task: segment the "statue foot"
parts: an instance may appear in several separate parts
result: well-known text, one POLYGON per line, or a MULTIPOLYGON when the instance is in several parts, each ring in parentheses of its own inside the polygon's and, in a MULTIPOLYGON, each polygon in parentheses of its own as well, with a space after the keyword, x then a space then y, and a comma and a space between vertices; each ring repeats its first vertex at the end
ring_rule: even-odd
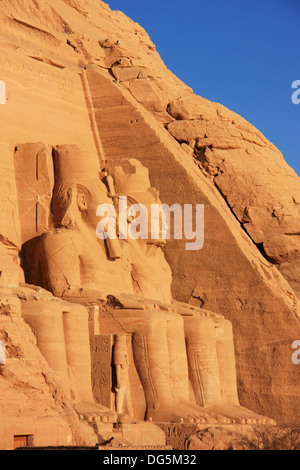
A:
POLYGON ((271 419, 251 411, 246 408, 239 405, 222 404, 220 405, 215 405, 208 408, 215 412, 225 416, 230 419, 231 424, 239 424, 258 425, 256 424, 265 425, 276 425, 275 421, 271 419))
POLYGON ((201 413, 205 413, 206 419, 207 419, 207 423, 219 423, 230 424, 232 420, 228 417, 213 411, 209 409, 204 408, 196 404, 194 404, 189 402, 188 401, 187 406, 191 407, 197 414, 197 412, 201 413))
POLYGON ((74 408, 79 415, 79 416, 89 422, 100 422, 104 423, 105 422, 110 423, 125 422, 129 422, 133 420, 130 416, 118 413, 102 405, 96 403, 90 402, 81 402, 75 404, 74 408))
POLYGON ((155 422, 161 422, 184 423, 195 423, 202 424, 211 423, 215 423, 218 421, 211 415, 213 414, 203 408, 195 406, 188 406, 191 404, 176 402, 174 403, 162 404, 157 408, 148 409, 147 414, 148 419, 152 420, 155 422))

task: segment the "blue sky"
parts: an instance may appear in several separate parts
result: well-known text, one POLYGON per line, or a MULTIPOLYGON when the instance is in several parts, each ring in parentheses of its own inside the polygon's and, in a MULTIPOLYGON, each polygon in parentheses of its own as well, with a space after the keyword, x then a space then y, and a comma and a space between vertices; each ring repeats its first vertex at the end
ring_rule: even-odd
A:
POLYGON ((152 0, 148 2, 144 0, 106 0, 112 10, 120 10, 146 29, 166 65, 174 73, 199 95, 212 101, 218 102, 241 115, 261 131, 283 154, 289 165, 300 175, 300 104, 296 105, 292 103, 292 83, 300 78, 300 0, 152 0))

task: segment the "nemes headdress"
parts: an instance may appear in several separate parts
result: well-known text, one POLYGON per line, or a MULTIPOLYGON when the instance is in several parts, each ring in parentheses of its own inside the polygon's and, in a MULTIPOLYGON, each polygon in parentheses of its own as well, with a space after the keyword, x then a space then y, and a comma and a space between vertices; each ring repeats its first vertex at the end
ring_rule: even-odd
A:
POLYGON ((112 176, 114 180, 115 190, 116 194, 120 195, 130 195, 135 193, 139 193, 143 192, 149 188, 151 188, 151 182, 150 184, 148 169, 138 160, 131 158, 130 159, 122 160, 112 167, 109 171, 112 176))
MULTIPOLYGON (((74 202, 73 194, 76 194, 76 189, 79 185, 84 188, 88 192, 91 187, 91 182, 100 181, 100 165, 97 153, 92 151, 88 146, 68 145, 58 145, 53 150, 55 181, 52 209, 53 213, 54 225, 74 225, 72 206, 74 202)), ((103 183, 103 195, 106 196, 107 192, 103 183)), ((101 189, 101 184, 98 189, 101 189)))
POLYGON ((83 182, 81 181, 100 178, 100 165, 98 156, 96 152, 92 152, 88 146, 68 145, 59 145, 54 148, 55 184, 64 183, 72 183, 83 182))

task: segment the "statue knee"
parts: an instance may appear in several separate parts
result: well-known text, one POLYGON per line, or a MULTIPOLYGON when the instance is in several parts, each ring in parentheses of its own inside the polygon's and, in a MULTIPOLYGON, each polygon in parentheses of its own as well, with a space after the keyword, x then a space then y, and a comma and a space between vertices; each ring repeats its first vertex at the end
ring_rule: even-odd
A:
POLYGON ((62 323, 62 308, 60 303, 43 301, 34 301, 27 300, 22 302, 22 316, 26 323, 28 323, 33 331, 40 339, 44 336, 50 338, 52 335, 57 337, 61 331, 62 323))
POLYGON ((213 319, 206 317, 184 317, 184 323, 185 335, 188 343, 208 343, 215 342, 215 322, 213 319))
POLYGON ((62 314, 64 330, 66 335, 70 334, 74 338, 78 337, 78 341, 85 337, 88 332, 89 314, 87 309, 83 305, 75 304, 63 303, 61 307, 62 307, 62 314))
POLYGON ((233 342, 233 332, 232 323, 228 320, 224 319, 219 322, 218 322, 216 330, 216 339, 222 341, 228 341, 233 342))

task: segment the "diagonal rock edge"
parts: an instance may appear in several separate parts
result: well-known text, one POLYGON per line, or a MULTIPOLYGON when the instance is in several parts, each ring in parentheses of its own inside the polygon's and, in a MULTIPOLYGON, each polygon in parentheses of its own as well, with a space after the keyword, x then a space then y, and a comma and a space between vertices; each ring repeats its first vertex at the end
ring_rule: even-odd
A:
MULTIPOLYGON (((93 69, 88 72, 91 94, 94 98, 94 108, 100 136, 104 151, 108 159, 117 159, 119 154, 130 155, 133 151, 149 169, 153 185, 159 189, 162 200, 171 205, 175 200, 183 204, 192 196, 193 201, 203 201, 207 207, 206 226, 213 222, 214 216, 208 213, 215 210, 225 216, 226 229, 219 227, 220 233, 229 229, 235 241, 230 241, 226 248, 228 254, 235 245, 233 257, 237 256, 235 248, 242 251, 247 260, 245 269, 255 272, 254 277, 258 276, 260 286, 262 290, 259 308, 249 305, 247 300, 239 300, 244 297, 232 288, 233 281, 229 282, 235 300, 232 304, 224 290, 223 282, 219 280, 220 297, 216 294, 213 301, 208 284, 206 289, 203 282, 212 270, 215 274, 218 269, 213 267, 203 274, 203 260, 206 265, 210 262, 203 253, 190 256, 178 243, 168 243, 166 250, 166 257, 173 270, 173 294, 176 299, 193 302, 198 290, 202 289, 205 307, 222 313, 233 321, 237 333, 240 329, 241 337, 236 339, 238 370, 241 366, 240 374, 244 376, 246 369, 252 361, 250 357, 253 353, 252 349, 260 349, 259 356, 265 356, 267 350, 283 346, 281 334, 285 336, 292 323, 297 331, 299 327, 299 303, 291 288, 275 267, 264 259, 246 234, 242 231, 221 197, 207 181, 184 152, 176 145, 147 111, 135 104, 130 95, 108 77, 101 79, 102 73, 93 69), (267 313, 270 308, 261 303, 265 294, 269 299, 280 294, 281 298, 290 312, 284 329, 276 339, 267 338, 268 334, 260 330, 262 318, 257 317, 258 311, 267 313), (250 322, 243 325, 244 320, 236 315, 231 309, 236 309, 239 302, 241 307, 250 322), (111 126, 118 130, 118 141, 112 145, 111 126), (178 187, 174 188, 173 182, 174 174, 178 176, 178 187), (119 113, 117 103, 123 102, 122 113, 119 113), (171 167, 173 173, 169 177, 168 172, 171 167), (134 124, 138 129, 129 129, 134 124), (199 264, 194 260, 199 257, 199 264), (200 283, 196 276, 201 277, 200 283), (245 343, 252 344, 249 348, 245 343)), ((255 391, 255 405, 253 403, 254 397, 249 398, 250 382, 245 386, 246 403, 250 398, 251 406, 265 406, 262 389, 255 391)), ((269 312, 262 321, 268 324, 271 331, 274 318, 267 319, 269 312)), ((261 384, 269 382, 271 388, 270 378, 260 376, 261 384)), ((263 375, 267 369, 263 371, 253 370, 252 375, 263 375)), ((206 238, 206 244, 210 244, 213 237, 210 233, 206 238)), ((233 268, 230 274, 236 276, 238 270, 233 268)), ((288 339, 284 344, 285 349, 290 347, 288 339)), ((278 413, 278 403, 275 407, 272 412, 278 413)), ((245 291, 245 279, 240 288, 245 291)), ((221 260, 218 252, 213 255, 221 260)), ((250 380, 253 388, 253 376, 250 380)), ((273 369, 272 360, 269 365, 273 369)), ((279 310, 285 309, 282 305, 279 310)))
MULTIPOLYGON (((40 2, 27 2, 34 8, 21 7, 20 1, 2 2, 1 10, 14 8, 21 18, 19 22, 34 24, 47 23, 57 25, 55 11, 74 33, 66 33, 56 26, 53 35, 60 39, 60 47, 42 42, 18 45, 25 54, 32 55, 32 49, 37 48, 42 61, 65 64, 69 67, 81 67, 90 63, 104 71, 106 81, 112 75, 118 82, 118 88, 145 119, 148 126, 162 137, 155 161, 143 146, 140 158, 149 165, 153 184, 159 188, 166 202, 171 201, 174 196, 162 181, 166 168, 158 158, 167 151, 169 162, 176 154, 176 174, 181 176, 184 170, 188 190, 192 179, 197 190, 193 188, 193 202, 202 202, 208 198, 212 213, 216 210, 224 216, 226 228, 224 239, 230 239, 228 245, 238 245, 254 275, 245 276, 237 289, 234 274, 240 269, 239 263, 230 273, 230 283, 226 278, 229 270, 221 269, 209 259, 215 253, 212 241, 209 254, 203 258, 200 253, 197 266, 191 270, 188 262, 177 259, 178 246, 170 246, 165 253, 172 267, 174 278, 173 293, 177 298, 196 302, 198 298, 204 300, 204 307, 219 311, 233 321, 236 334, 237 362, 242 400, 248 405, 283 419, 299 418, 294 412, 297 399, 295 372, 288 363, 290 345, 298 330, 297 312, 299 305, 292 288, 298 285, 290 266, 297 263, 297 244, 292 246, 286 256, 282 251, 281 240, 284 234, 299 234, 299 207, 298 199, 299 179, 285 163, 280 153, 243 119, 221 106, 195 96, 192 92, 166 69, 145 32, 137 25, 118 12, 111 12, 103 2, 67 2, 55 1, 46 15, 39 14, 43 9, 40 2), (275 268, 263 259, 252 244, 245 238, 212 186, 211 179, 218 183, 238 221, 242 224, 246 206, 249 219, 247 230, 256 244, 262 243, 269 259, 274 260, 290 282, 290 288, 275 268), (215 121, 215 112, 225 122, 237 121, 243 132, 238 144, 219 141, 212 124, 204 134, 201 125, 215 121), (254 156, 273 182, 263 194, 264 205, 259 204, 259 198, 252 194, 247 197, 248 186, 261 187, 260 177, 256 183, 254 156), (243 157, 250 154, 252 158, 247 182, 234 189, 230 179, 233 174, 239 176, 239 170, 245 171, 245 163, 239 167, 238 157, 242 148, 243 157), (279 369, 272 371, 271 349, 281 348, 284 343, 285 349, 283 355, 288 366, 283 377, 279 354, 275 351, 279 369), (197 112, 201 117, 188 110, 175 114, 174 107, 178 100, 187 101, 187 97, 196 102, 197 112), (252 290, 244 292, 249 279, 262 290, 261 297, 277 299, 274 306, 257 299, 252 290), (173 126, 194 121, 200 128, 194 135, 187 134, 186 128, 180 128, 175 138, 173 126), (200 148, 205 148, 205 161, 199 165, 207 178, 202 178, 193 161, 200 148), (277 332, 263 330, 267 326, 271 331, 274 327, 274 313, 280 327, 277 332), (291 393, 290 402, 279 407, 281 391, 283 400, 291 393), (81 37, 81 32, 89 25, 91 38, 81 37), (278 177, 282 182, 283 174, 288 184, 280 186, 280 199, 278 195, 278 177), (268 371, 258 371, 268 355, 268 371), (132 48, 132 36, 137 36, 140 42, 132 48), (292 215, 296 226, 291 226, 285 221, 292 215), (288 202, 288 210, 283 212, 281 199, 288 202), (270 396, 277 394, 278 400, 270 405, 270 396), (65 40, 70 34, 73 40, 71 47, 65 40), (277 372, 281 375, 276 383, 272 383, 277 372), (172 140, 182 143, 186 153, 172 140), (275 221, 270 232, 268 220, 275 221), (207 269, 201 268, 203 260, 207 262, 207 269), (126 35, 130 31, 130 42, 126 43, 126 35), (211 138, 209 145, 200 141, 211 138), (202 184, 205 189, 202 194, 198 192, 202 184), (166 132, 163 126, 167 126, 172 138, 166 132), (223 165, 223 173, 215 169, 223 165), (266 380, 270 382, 265 391, 264 386, 266 380), (245 372, 250 363, 250 375, 245 372), (216 283, 220 291, 214 292, 216 283), (242 306, 236 314, 237 305, 242 306), (242 187, 242 194, 236 191, 242 187), (260 347, 258 353, 252 351, 260 347)), ((116 158, 118 145, 110 156, 111 140, 102 145, 110 158, 116 158)), ((219 252, 222 240, 210 233, 209 238, 216 242, 219 252)), ((141 148, 130 141, 130 147, 137 153, 141 148)), ((102 143, 106 138, 99 128, 102 143)), ((98 109, 93 94, 94 108, 98 109)), ((46 27, 42 24, 37 30, 46 27)))

